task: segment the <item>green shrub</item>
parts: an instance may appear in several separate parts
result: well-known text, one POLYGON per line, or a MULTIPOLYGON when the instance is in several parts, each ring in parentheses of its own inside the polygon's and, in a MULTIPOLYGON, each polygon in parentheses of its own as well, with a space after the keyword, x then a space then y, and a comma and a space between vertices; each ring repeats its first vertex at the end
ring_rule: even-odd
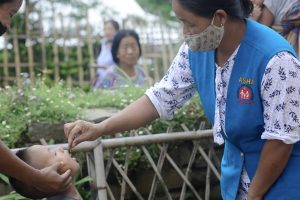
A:
MULTIPOLYGON (((4 141, 7 145, 13 148, 17 142, 21 139, 22 134, 26 133, 28 125, 33 122, 44 122, 53 123, 70 121, 81 118, 82 109, 91 108, 96 108, 111 107, 121 109, 125 107, 143 95, 146 89, 134 87, 123 88, 119 90, 101 90, 90 92, 86 92, 79 88, 69 88, 65 87, 63 81, 52 85, 46 84, 46 80, 39 80, 35 87, 26 87, 19 89, 12 87, 7 87, 0 89, 0 108, 2 112, 0 112, 0 139, 4 141)), ((181 124, 185 124, 190 130, 195 129, 199 126, 199 122, 205 120, 203 110, 196 95, 182 108, 176 111, 174 119, 170 121, 162 120, 156 120, 147 127, 151 132, 156 133, 166 132, 167 127, 172 127, 174 131, 182 131, 181 124)))

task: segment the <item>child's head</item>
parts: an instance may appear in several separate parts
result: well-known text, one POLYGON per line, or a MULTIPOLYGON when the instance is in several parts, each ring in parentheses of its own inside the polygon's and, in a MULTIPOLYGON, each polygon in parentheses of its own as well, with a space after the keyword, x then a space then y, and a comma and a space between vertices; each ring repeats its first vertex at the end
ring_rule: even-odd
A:
MULTIPOLYGON (((19 158, 31 166, 37 169, 42 169, 58 162, 62 162, 62 165, 58 172, 60 174, 62 174, 70 168, 72 177, 77 173, 79 169, 79 165, 74 158, 71 157, 69 153, 62 148, 58 147, 53 148, 53 147, 44 146, 40 145, 35 145, 25 149, 19 150, 16 154, 19 158)), ((38 191, 34 188, 19 181, 11 177, 10 178, 10 182, 12 186, 16 191, 24 196, 31 198, 42 198, 50 195, 43 192, 38 191)))

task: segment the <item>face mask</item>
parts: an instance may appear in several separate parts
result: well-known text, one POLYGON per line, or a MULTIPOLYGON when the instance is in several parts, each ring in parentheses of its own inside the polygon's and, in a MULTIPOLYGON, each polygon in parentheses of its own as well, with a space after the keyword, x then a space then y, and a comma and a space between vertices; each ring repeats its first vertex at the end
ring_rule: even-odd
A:
POLYGON ((184 41, 188 44, 189 48, 193 51, 208 51, 216 49, 219 45, 223 37, 224 33, 224 27, 222 24, 221 27, 216 26, 213 24, 214 20, 214 17, 211 23, 205 30, 198 34, 192 35, 184 35, 184 41))
POLYGON ((2 36, 7 30, 7 29, 0 21, 0 36, 2 36))

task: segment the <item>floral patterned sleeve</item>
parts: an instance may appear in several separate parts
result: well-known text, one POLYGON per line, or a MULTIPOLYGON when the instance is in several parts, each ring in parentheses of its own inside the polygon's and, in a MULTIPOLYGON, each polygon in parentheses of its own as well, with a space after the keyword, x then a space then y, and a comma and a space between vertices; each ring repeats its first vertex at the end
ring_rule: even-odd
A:
POLYGON ((274 56, 269 62, 266 68, 262 82, 261 93, 263 102, 265 130, 260 138, 265 139, 275 139, 280 140, 287 144, 293 144, 300 140, 300 125, 299 121, 300 113, 300 62, 291 54, 287 52, 281 52, 274 56))
POLYGON ((159 114, 161 119, 172 119, 174 114, 174 110, 181 107, 182 105, 192 97, 196 90, 195 88, 194 81, 189 65, 188 56, 188 46, 184 43, 180 48, 178 53, 174 59, 169 69, 161 81, 146 91, 146 94, 149 98, 155 107, 159 114))

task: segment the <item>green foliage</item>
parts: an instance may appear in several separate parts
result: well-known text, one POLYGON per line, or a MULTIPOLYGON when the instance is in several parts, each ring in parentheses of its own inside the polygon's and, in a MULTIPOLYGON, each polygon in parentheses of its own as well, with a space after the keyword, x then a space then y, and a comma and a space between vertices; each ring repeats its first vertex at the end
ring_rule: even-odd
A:
MULTIPOLYGON (((6 87, 0 90, 0 107, 2 111, 0 114, 0 139, 2 140, 12 148, 22 139, 22 135, 26 133, 28 125, 33 122, 50 122, 54 123, 68 121, 72 121, 80 117, 83 109, 90 108, 98 108, 111 107, 121 109, 125 107, 140 97, 145 93, 145 88, 130 87, 117 90, 101 90, 90 92, 86 92, 80 88, 69 88, 65 87, 63 82, 55 84, 50 84, 44 79, 38 81, 35 87, 27 87, 20 89, 13 87, 6 87)), ((138 135, 146 133, 145 128, 153 134, 166 132, 167 128, 171 127, 173 132, 182 131, 181 124, 185 124, 190 130, 198 129, 200 121, 206 121, 203 110, 196 95, 180 109, 175 112, 174 119, 169 121, 165 120, 156 120, 147 126, 133 132, 138 135)), ((129 152, 130 161, 129 164, 129 169, 133 170, 138 167, 140 169, 148 169, 150 166, 149 162, 140 148, 132 147, 129 152)), ((82 178, 76 176, 77 186, 82 196, 89 200, 91 194, 83 185, 90 180, 88 177, 82 178)), ((117 161, 121 163, 125 161, 128 148, 117 148, 115 151, 115 157, 117 161)), ((157 160, 160 151, 156 145, 147 145, 147 148, 153 158, 157 160)), ((12 192, 3 199, 7 200, 25 199, 12 192)), ((0 176, 1 181, 7 182, 5 177, 0 176)), ((134 133, 128 132, 123 134, 124 136, 134 133)), ((82 167, 85 164, 81 163, 82 167)))
POLYGON ((140 97, 145 93, 145 88, 137 87, 123 87, 125 88, 121 88, 118 90, 97 90, 93 92, 86 93, 82 93, 80 97, 76 100, 78 104, 80 107, 89 108, 96 108, 111 107, 121 109, 125 107, 140 97))
POLYGON ((64 87, 62 83, 51 86, 46 85, 44 81, 40 81, 35 88, 29 88, 17 89, 13 87, 7 87, 0 90, 0 107, 2 111, 0 114, 0 139, 6 143, 10 148, 15 147, 16 142, 21 139, 22 133, 26 132, 28 125, 32 122, 37 122, 41 121, 54 123, 77 118, 81 110, 82 109, 72 102, 76 98, 76 94, 82 92, 74 89, 74 92, 64 87))
POLYGON ((0 173, 0 179, 1 181, 0 182, 4 182, 5 184, 9 184, 9 182, 8 177, 0 173))
POLYGON ((69 89, 64 86, 63 82, 50 86, 46 85, 42 80, 35 88, 28 88, 24 90, 24 100, 28 103, 26 109, 28 109, 27 115, 30 115, 30 121, 44 121, 48 122, 53 123, 61 121, 67 121, 78 117, 81 110, 81 108, 76 104, 75 100, 77 97, 77 95, 81 93, 81 90, 79 91, 75 89, 73 90, 69 89))
MULTIPOLYGON (((19 194, 14 191, 13 191, 8 194, 0 197, 0 200, 31 200, 19 194)), ((82 178, 79 176, 76 177, 75 185, 77 188, 81 188, 82 185, 91 181, 92 179, 88 176, 82 178)), ((0 174, 0 180, 4 181, 6 185, 9 185, 8 177, 2 174, 0 174)), ((88 199, 90 196, 90 192, 84 192, 79 190, 80 193, 83 197, 83 199, 88 199)))
POLYGON ((0 200, 31 200, 27 198, 22 196, 14 191, 10 193, 11 194, 5 195, 0 197, 0 200))
POLYGON ((147 11, 156 15, 162 16, 165 19, 170 20, 174 20, 174 18, 171 14, 172 9, 171 6, 171 1, 169 0, 137 0, 137 1, 141 6, 141 7, 147 11))
MULTIPOLYGON (((85 92, 80 88, 69 88, 65 87, 63 82, 55 84, 49 85, 45 79, 37 82, 36 87, 26 87, 22 89, 18 89, 13 87, 6 87, 0 90, 0 107, 2 111, 0 114, 0 139, 11 147, 15 147, 16 142, 21 139, 22 133, 26 133, 28 125, 33 122, 47 122, 53 123, 71 121, 80 118, 81 111, 86 108, 97 108, 110 107, 120 109, 125 107, 143 95, 146 89, 145 88, 129 87, 118 90, 100 90, 92 92, 85 92)), ((199 126, 199 122, 205 120, 203 111, 196 95, 193 99, 186 103, 184 107, 176 111, 174 119, 170 121, 162 120, 156 120, 147 127, 151 132, 156 133, 165 132, 168 127, 172 127, 174 131, 182 131, 181 124, 183 123, 190 129, 194 129, 199 126)))

